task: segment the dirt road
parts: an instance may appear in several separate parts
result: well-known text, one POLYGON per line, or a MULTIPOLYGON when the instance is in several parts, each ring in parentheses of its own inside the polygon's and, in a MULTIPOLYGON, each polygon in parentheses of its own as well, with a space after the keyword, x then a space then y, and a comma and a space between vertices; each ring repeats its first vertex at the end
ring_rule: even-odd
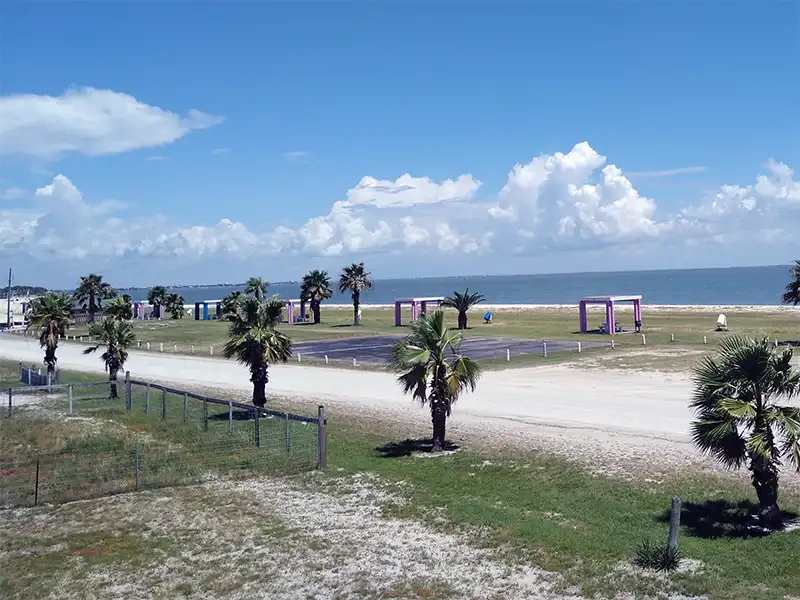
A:
MULTIPOLYGON (((690 390, 686 375, 586 370, 557 366, 485 372, 477 391, 461 398, 453 417, 453 424, 522 427, 534 425, 565 429, 615 433, 686 442, 691 414, 687 407, 690 390)), ((275 365, 270 368, 269 392, 330 400, 354 406, 376 409, 423 412, 402 394, 392 375, 386 373, 288 365, 275 365)), ((135 378, 157 380, 178 386, 185 384, 245 391, 250 389, 249 375, 245 368, 234 362, 215 358, 181 356, 131 351, 127 367, 135 378)), ((40 364, 42 355, 36 340, 3 334, 0 338, 0 358, 40 364)), ((83 346, 66 343, 58 347, 60 368, 102 373, 103 366, 97 355, 82 355, 83 346)))

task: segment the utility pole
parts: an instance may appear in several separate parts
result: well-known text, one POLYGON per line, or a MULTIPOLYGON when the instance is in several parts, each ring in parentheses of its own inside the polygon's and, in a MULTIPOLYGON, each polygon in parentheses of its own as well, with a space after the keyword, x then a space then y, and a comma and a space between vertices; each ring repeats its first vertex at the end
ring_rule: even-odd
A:
POLYGON ((12 278, 12 269, 9 268, 8 286, 7 293, 7 325, 9 332, 11 329, 13 324, 12 321, 11 298, 12 278))

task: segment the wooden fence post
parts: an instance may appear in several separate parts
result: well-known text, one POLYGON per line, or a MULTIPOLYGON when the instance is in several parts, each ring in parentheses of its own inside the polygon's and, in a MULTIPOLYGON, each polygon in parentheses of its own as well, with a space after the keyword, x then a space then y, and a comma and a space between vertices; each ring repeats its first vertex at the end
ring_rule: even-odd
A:
POLYGON ((9 387, 8 392, 8 416, 10 417, 12 413, 13 399, 13 389, 9 387))
POLYGON ((671 551, 677 551, 678 545, 678 539, 681 515, 681 499, 677 496, 673 496, 670 513, 668 541, 668 546, 671 551))
POLYGON ((140 443, 137 439, 135 446, 135 488, 137 491, 140 489, 141 481, 141 470, 140 466, 141 458, 141 452, 140 443))
POLYGON ((232 401, 228 400, 228 433, 232 435, 233 429, 233 408, 232 401))
POLYGON ((183 422, 186 423, 188 422, 188 395, 185 391, 184 393, 183 402, 183 422))
POLYGON ((255 446, 260 447, 261 436, 260 435, 260 428, 261 414, 260 409, 256 406, 255 411, 255 421, 254 438, 255 446))
POLYGON ((288 411, 285 415, 285 423, 284 427, 285 439, 285 445, 287 453, 291 453, 291 426, 288 411))
POLYGON ((166 389, 162 389, 162 419, 166 419, 167 408, 167 404, 166 400, 167 394, 166 389))
POLYGON ((69 413, 72 414, 73 410, 73 385, 69 383, 68 388, 68 397, 69 409, 69 413))
POLYGON ((146 383, 146 395, 145 412, 148 413, 150 412, 150 398, 151 388, 150 383, 146 383))
POLYGON ((204 431, 208 431, 208 403, 206 399, 204 397, 203 402, 203 427, 204 431))

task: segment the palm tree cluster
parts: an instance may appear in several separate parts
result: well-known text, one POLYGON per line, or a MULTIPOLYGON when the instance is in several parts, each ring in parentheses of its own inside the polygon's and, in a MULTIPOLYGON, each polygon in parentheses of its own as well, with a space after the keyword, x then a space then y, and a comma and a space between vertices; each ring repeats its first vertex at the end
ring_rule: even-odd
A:
POLYGON ((89 314, 88 323, 94 323, 96 313, 102 310, 102 300, 111 300, 117 296, 116 292, 112 286, 108 283, 103 281, 103 276, 95 274, 91 274, 81 278, 78 286, 74 293, 74 300, 89 314))

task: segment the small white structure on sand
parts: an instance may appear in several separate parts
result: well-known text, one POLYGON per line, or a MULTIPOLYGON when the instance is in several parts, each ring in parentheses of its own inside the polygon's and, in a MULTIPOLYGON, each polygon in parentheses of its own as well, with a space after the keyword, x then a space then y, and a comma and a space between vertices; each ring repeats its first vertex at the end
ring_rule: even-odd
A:
POLYGON ((716 324, 716 331, 728 331, 727 318, 725 314, 719 314, 716 324))

